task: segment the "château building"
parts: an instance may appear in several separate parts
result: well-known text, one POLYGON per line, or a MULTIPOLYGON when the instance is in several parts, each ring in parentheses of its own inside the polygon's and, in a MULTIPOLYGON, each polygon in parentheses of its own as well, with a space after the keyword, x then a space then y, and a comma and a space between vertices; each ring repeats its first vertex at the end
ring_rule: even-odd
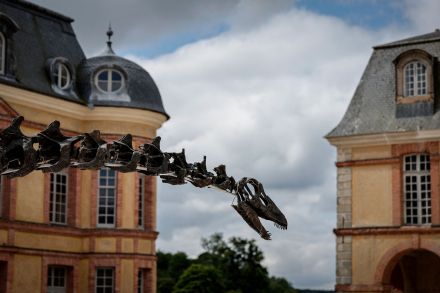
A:
MULTIPOLYGON (((156 269, 155 242, 158 234, 156 230, 156 182, 154 177, 148 177, 135 173, 120 173, 107 169, 86 171, 70 168, 64 172, 54 173, 33 172, 22 178, 1 177, 0 200, 0 292, 22 293, 27 292, 156 292, 156 269)), ((140 66, 115 54, 109 37, 105 52, 89 59, 85 56, 72 28, 72 19, 47 9, 22 0, 0 0, 0 129, 8 126, 12 118, 21 115, 26 118, 21 130, 28 135, 35 135, 54 120, 60 121, 63 133, 67 135, 75 135, 99 129, 104 139, 108 141, 118 139, 124 134, 132 133, 134 146, 149 142, 156 136, 156 130, 169 118, 164 109, 159 91, 150 75, 140 66)))
POLYGON ((440 142, 440 63, 440 30, 434 32, 374 47, 373 53, 345 114, 340 123, 327 136, 328 141, 337 148, 337 226, 334 231, 337 241, 336 272, 336 292, 439 292, 440 288, 440 142))

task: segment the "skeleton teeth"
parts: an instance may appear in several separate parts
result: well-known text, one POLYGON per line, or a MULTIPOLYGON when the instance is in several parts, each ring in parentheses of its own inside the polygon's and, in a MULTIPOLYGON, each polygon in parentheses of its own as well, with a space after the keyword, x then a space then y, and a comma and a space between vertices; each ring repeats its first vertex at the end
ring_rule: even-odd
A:
POLYGON ((287 230, 287 227, 283 225, 277 224, 279 223, 274 223, 274 227, 275 226, 280 229, 283 230, 287 230))

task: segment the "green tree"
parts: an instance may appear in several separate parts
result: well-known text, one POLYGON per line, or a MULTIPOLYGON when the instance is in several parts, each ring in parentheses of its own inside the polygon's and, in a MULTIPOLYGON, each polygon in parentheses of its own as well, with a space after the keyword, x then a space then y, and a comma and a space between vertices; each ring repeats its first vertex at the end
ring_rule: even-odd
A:
POLYGON ((233 237, 226 241, 223 238, 222 234, 214 234, 207 238, 202 238, 202 245, 204 252, 200 254, 196 260, 190 259, 184 252, 178 252, 174 254, 158 252, 157 255, 158 259, 157 268, 158 274, 157 283, 158 293, 169 293, 204 292, 249 293, 264 293, 268 292, 287 293, 299 293, 283 278, 273 277, 269 278, 268 271, 262 264, 264 257, 263 253, 256 244, 254 240, 250 240, 237 237, 233 237))
POLYGON ((275 277, 271 276, 269 282, 269 292, 286 293, 298 293, 298 291, 294 289, 288 281, 284 278, 279 277, 275 277))
POLYGON ((261 263, 264 258, 263 254, 254 241, 236 237, 229 239, 228 243, 224 241, 221 234, 213 234, 209 239, 202 239, 202 246, 207 252, 200 255, 197 261, 201 263, 213 265, 220 270, 226 281, 226 288, 229 290, 238 290, 244 293, 249 293, 268 292, 269 280, 267 269, 263 267, 261 263))
POLYGON ((191 265, 191 261, 189 260, 187 255, 183 252, 176 252, 169 261, 168 270, 170 277, 177 281, 183 272, 191 265))
POLYGON ((219 271, 212 266, 199 264, 193 264, 187 269, 186 269, 180 277, 174 288, 173 293, 223 293, 225 289, 223 279, 219 271))
POLYGON ((168 253, 164 253, 159 250, 156 254, 158 259, 157 264, 157 287, 158 293, 171 293, 173 289, 179 278, 186 269, 190 266, 191 262, 188 258, 186 254, 182 252, 178 252, 174 254, 168 253))

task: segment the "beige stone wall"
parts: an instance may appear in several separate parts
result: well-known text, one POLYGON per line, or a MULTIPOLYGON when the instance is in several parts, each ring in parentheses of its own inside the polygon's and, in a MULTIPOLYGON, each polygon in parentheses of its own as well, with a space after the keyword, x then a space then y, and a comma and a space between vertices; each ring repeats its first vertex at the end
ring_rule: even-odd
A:
POLYGON ((392 167, 388 165, 373 165, 371 166, 366 166, 352 167, 352 227, 387 226, 392 225, 392 167))
POLYGON ((352 150, 352 160, 359 160, 380 159, 387 158, 391 157, 391 147, 390 145, 387 145, 383 146, 379 146, 357 147, 353 147, 352 150))
MULTIPOLYGON (((89 292, 94 278, 94 265, 115 267, 119 282, 117 292, 134 292, 137 282, 137 268, 149 268, 149 272, 155 273, 155 230, 140 232, 137 226, 137 186, 135 173, 118 175, 118 215, 117 229, 96 229, 96 200, 91 200, 91 195, 97 191, 97 185, 93 178, 95 171, 84 170, 78 174, 76 223, 61 229, 48 223, 47 190, 48 176, 37 170, 23 178, 16 179, 12 191, 15 195, 10 204, 11 211, 8 219, 12 223, 5 226, 0 217, 0 245, 7 245, 19 251, 11 254, 0 246, 0 260, 5 258, 12 267, 10 292, 40 292, 44 285, 47 263, 58 262, 68 259, 75 264, 76 276, 76 292, 89 292), (45 260, 50 255, 51 261, 45 260)), ((0 90, 2 97, 14 111, 25 117, 26 125, 21 129, 28 135, 34 135, 55 119, 60 121, 63 131, 86 132, 96 129, 116 137, 129 133, 146 140, 155 137, 156 131, 166 119, 164 115, 149 111, 136 109, 105 107, 97 107, 93 109, 80 105, 0 84, 0 90)), ((150 184, 146 190, 148 203, 153 206, 151 212, 154 218, 148 220, 154 230, 156 226, 156 180, 149 180, 150 184)), ((148 292, 155 292, 155 284, 150 283, 148 292)), ((155 276, 150 274, 148 280, 155 281, 155 276)))
POLYGON ((22 221, 34 222, 39 223, 44 223, 44 178, 42 172, 39 171, 35 171, 25 177, 17 178, 17 185, 16 208, 16 219, 22 221))
POLYGON ((19 254, 14 256, 13 277, 12 293, 36 292, 40 292, 42 278, 41 277, 41 270, 42 264, 41 257, 38 256, 24 255, 19 254))
POLYGON ((372 235, 354 236, 352 246, 353 284, 362 285, 371 285, 380 283, 381 274, 387 267, 389 258, 401 252, 413 250, 425 249, 437 253, 433 248, 438 242, 440 238, 440 234, 427 234, 410 233, 406 234, 400 234, 388 235, 384 234, 376 235, 372 235))

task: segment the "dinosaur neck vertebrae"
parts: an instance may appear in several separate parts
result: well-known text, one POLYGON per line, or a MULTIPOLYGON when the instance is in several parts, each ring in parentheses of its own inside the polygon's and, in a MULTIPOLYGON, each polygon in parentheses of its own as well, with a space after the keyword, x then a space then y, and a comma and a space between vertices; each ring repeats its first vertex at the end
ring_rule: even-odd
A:
POLYGON ((236 182, 233 177, 227 175, 225 165, 220 165, 214 169, 215 174, 207 170, 205 156, 202 161, 191 164, 187 163, 184 150, 179 153, 162 152, 160 148, 160 137, 156 137, 151 143, 146 143, 134 149, 132 143, 132 137, 129 133, 117 141, 107 142, 101 138, 99 130, 70 137, 62 134, 60 128, 60 123, 56 121, 52 122, 48 127, 34 136, 27 136, 22 133, 20 126, 24 119, 20 116, 14 119, 8 127, 0 131, 0 165, 1 175, 12 177, 23 177, 35 170, 40 170, 44 172, 58 172, 66 168, 71 167, 82 169, 98 169, 106 167, 121 172, 138 172, 150 176, 160 176, 162 182, 174 185, 184 184, 188 182, 197 187, 213 187, 232 194, 237 198, 237 204, 232 206, 240 215, 263 239, 270 240, 270 234, 263 226, 259 218, 261 218, 274 222, 276 227, 287 230, 287 220, 277 206, 265 192, 261 183, 255 179, 245 177, 236 182))

